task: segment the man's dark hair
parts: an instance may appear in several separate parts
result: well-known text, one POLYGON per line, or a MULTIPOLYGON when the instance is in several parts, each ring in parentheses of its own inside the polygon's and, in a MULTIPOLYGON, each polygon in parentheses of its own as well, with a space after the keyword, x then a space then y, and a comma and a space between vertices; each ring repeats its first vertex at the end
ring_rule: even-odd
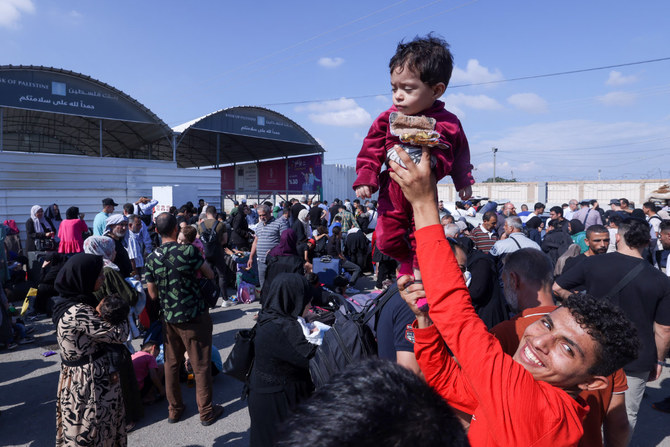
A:
POLYGON ((670 220, 662 220, 662 221, 659 226, 659 233, 665 231, 670 230, 670 220))
POLYGON ((596 361, 588 370, 589 374, 603 376, 610 375, 638 357, 639 340, 636 329, 628 317, 615 305, 606 298, 597 298, 591 295, 573 294, 564 301, 562 306, 567 308, 580 326, 597 342, 596 361))
POLYGON ((177 206, 170 206, 169 211, 169 213, 174 215, 177 214, 178 210, 176 207, 177 206))
POLYGON ((554 280, 553 273, 554 269, 551 260, 548 255, 541 251, 533 248, 523 248, 508 254, 503 261, 503 274, 513 272, 517 274, 522 282, 528 283, 536 287, 541 288, 552 285, 554 280))
POLYGON ((627 198, 623 198, 619 199, 621 206, 625 206, 627 207, 631 204, 630 203, 627 198))
POLYGON ((540 209, 544 210, 546 205, 540 202, 536 202, 534 206, 534 210, 538 210, 540 209))
POLYGON ((591 225, 586 231, 586 238, 590 238, 592 233, 608 233, 608 229, 604 226, 595 224, 597 225, 591 225))
POLYGON ((633 219, 623 221, 618 227, 618 233, 623 236, 625 242, 628 247, 636 249, 643 248, 649 245, 651 238, 650 231, 648 223, 633 219))
POLYGON ((387 360, 372 359, 351 366, 333 378, 328 386, 321 387, 312 397, 301 404, 296 411, 279 429, 277 447, 295 447, 309 445, 325 447, 422 446, 469 446, 464 430, 448 404, 424 381, 406 368, 387 360))
POLYGON ((333 220, 334 221, 341 222, 342 220, 341 216, 338 216, 336 215, 333 220))
POLYGON ((334 226, 331 231, 334 238, 340 236, 341 232, 341 226, 334 226))
POLYGON ((550 208, 550 212, 553 212, 561 216, 563 216, 564 215, 563 210, 563 208, 558 206, 553 206, 555 207, 550 208))
POLYGON ((187 205, 182 205, 179 209, 179 213, 191 213, 191 206, 187 205))
POLYGON ((156 231, 162 236, 171 236, 174 230, 177 226, 177 220, 175 216, 169 213, 163 212, 156 217, 156 231))
POLYGON ((447 87, 451 78, 453 67, 453 57, 449 50, 449 44, 444 40, 429 34, 425 37, 415 37, 415 39, 407 43, 401 42, 398 44, 395 55, 391 59, 389 65, 391 74, 398 69, 401 71, 405 68, 416 71, 419 74, 421 81, 432 87, 441 82, 447 87))
POLYGON ((130 308, 128 302, 123 299, 117 294, 113 294, 104 298, 101 303, 99 310, 101 318, 113 325, 118 325, 127 319, 130 308))
POLYGON ((608 218, 608 223, 613 224, 617 227, 619 227, 623 221, 623 217, 620 214, 616 213, 610 213, 609 217, 608 218))
POLYGON ((484 222, 488 222, 493 216, 497 217, 497 213, 494 211, 489 211, 485 213, 484 214, 482 218, 484 222))
POLYGON ((217 215, 217 211, 216 207, 212 205, 208 205, 205 209, 205 213, 212 216, 216 216, 217 215))
POLYGON ((558 219, 549 219, 546 225, 548 227, 550 226, 554 228, 555 229, 560 227, 560 223, 558 219))
POLYGON ((656 212, 657 210, 655 203, 651 201, 646 201, 648 202, 643 203, 643 208, 646 208, 656 212))
POLYGON ((128 214, 133 214, 134 212, 134 205, 131 203, 125 203, 123 206, 123 210, 128 214))
POLYGON ((74 206, 72 206, 67 209, 65 213, 66 219, 77 219, 79 216, 79 208, 74 206))

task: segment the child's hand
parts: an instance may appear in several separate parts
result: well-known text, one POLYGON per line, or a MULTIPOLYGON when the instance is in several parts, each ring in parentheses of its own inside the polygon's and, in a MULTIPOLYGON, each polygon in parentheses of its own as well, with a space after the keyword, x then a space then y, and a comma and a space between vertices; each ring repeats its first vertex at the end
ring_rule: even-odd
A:
POLYGON ((371 191, 369 186, 365 185, 356 188, 355 191, 357 197, 365 199, 366 198, 371 198, 371 191))
POLYGON ((472 189, 470 185, 468 185, 468 186, 458 191, 460 199, 463 200, 468 200, 472 195, 472 189))

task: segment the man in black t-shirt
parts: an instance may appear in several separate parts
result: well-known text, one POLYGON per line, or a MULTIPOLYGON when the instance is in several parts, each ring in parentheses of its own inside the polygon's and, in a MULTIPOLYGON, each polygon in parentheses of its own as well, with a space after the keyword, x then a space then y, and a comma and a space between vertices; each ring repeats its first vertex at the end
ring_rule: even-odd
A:
POLYGON ((606 297, 619 306, 634 323, 637 329, 640 345, 638 358, 624 367, 627 377, 629 387, 626 393, 626 406, 630 427, 634 430, 640 403, 642 399, 647 381, 654 381, 660 376, 663 363, 670 347, 670 280, 642 258, 642 251, 648 246, 650 238, 648 223, 635 220, 620 223, 617 236, 617 252, 590 257, 562 275, 554 284, 553 290, 560 298, 567 298, 576 287, 584 286, 588 293, 597 297, 606 297), (624 285, 622 281, 639 265, 641 269, 638 274, 624 285))
POLYGON ((566 259, 562 273, 564 273, 587 258, 595 255, 599 255, 607 253, 610 241, 610 234, 606 227, 602 225, 592 225, 587 229, 585 239, 584 241, 589 248, 586 252, 574 257, 566 259))

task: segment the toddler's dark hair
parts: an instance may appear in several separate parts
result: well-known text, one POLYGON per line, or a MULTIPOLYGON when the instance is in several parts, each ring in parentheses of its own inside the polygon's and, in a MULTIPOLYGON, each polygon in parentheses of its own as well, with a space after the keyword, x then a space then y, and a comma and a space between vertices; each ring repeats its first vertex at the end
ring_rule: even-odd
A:
POLYGON ((453 57, 449 49, 449 45, 445 40, 435 37, 431 33, 424 37, 417 37, 408 43, 400 42, 397 47, 396 53, 391 59, 389 65, 391 74, 398 68, 402 70, 406 65, 409 69, 416 70, 420 76, 421 81, 432 87, 441 82, 448 86, 453 70, 453 57))
POLYGON ((127 319, 130 308, 128 303, 117 294, 113 294, 104 298, 99 309, 100 315, 102 319, 113 325, 118 325, 127 319))
POLYGON ((181 232, 184 236, 187 241, 192 244, 195 240, 197 235, 197 231, 193 226, 189 225, 186 226, 182 228, 181 227, 181 232))

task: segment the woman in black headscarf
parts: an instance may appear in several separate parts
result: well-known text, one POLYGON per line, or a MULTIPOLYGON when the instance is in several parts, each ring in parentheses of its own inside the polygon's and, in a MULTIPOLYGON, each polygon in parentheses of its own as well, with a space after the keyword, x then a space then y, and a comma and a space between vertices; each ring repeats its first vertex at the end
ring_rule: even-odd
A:
POLYGON ((124 417, 125 413, 117 374, 110 370, 110 361, 103 346, 106 343, 123 343, 127 338, 129 329, 127 321, 114 325, 102 319, 94 306, 99 305, 92 293, 102 286, 104 278, 102 274, 103 262, 101 257, 88 254, 77 254, 68 260, 57 275, 54 287, 60 295, 54 299, 53 321, 57 328, 57 340, 62 358, 57 400, 57 427, 56 446, 74 445, 125 446, 127 441, 124 417))
MULTIPOLYGON (((295 232, 290 228, 283 231, 280 236, 280 243, 268 253, 266 260, 267 264, 265 281, 263 286, 263 290, 269 290, 274 278, 281 273, 297 273, 304 276, 304 260, 298 253, 297 246, 298 240, 295 232)), ((266 294, 262 292, 261 303, 265 303, 266 294)))
POLYGON ((585 241, 586 236, 585 227, 583 223, 577 219, 572 219, 569 223, 569 233, 574 243, 580 246, 581 253, 585 253, 588 249, 588 247, 585 241))
POLYGON ((309 371, 309 359, 313 356, 317 346, 309 343, 305 337, 297 317, 303 315, 311 300, 310 286, 304 276, 288 273, 281 273, 275 279, 269 289, 266 303, 259 315, 255 338, 255 357, 250 379, 248 405, 251 420, 250 447, 268 447, 274 445, 277 425, 285 419, 290 411, 296 404, 310 395, 313 389, 309 371))

